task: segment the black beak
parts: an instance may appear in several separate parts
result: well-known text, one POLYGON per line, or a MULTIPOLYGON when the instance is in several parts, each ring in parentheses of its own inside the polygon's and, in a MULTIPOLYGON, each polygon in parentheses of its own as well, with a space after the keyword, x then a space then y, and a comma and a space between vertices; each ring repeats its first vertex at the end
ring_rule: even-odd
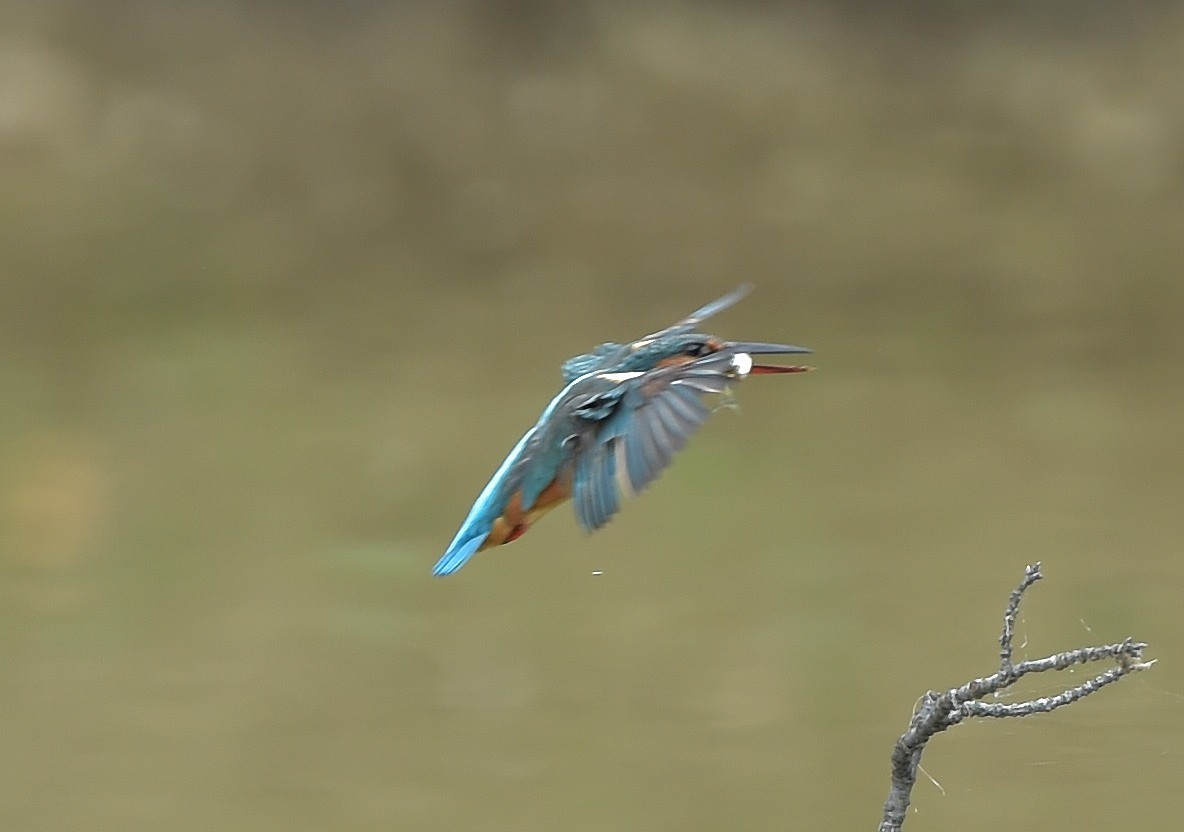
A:
POLYGON ((757 342, 731 342, 727 345, 734 351, 752 354, 799 354, 812 353, 811 349, 799 346, 757 342))
MULTIPOLYGON (((752 355, 782 355, 812 353, 811 349, 799 346, 758 342, 730 342, 727 347, 734 353, 746 353, 752 355)), ((812 367, 805 365, 778 365, 754 363, 750 371, 753 374, 797 373, 810 371, 812 367)))

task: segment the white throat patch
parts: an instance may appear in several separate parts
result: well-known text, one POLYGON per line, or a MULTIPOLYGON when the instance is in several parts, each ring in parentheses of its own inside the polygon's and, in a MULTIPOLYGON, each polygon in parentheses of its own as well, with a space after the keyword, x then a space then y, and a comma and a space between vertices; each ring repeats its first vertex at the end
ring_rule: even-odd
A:
POLYGON ((736 376, 740 378, 746 377, 751 371, 753 364, 752 358, 749 354, 740 352, 734 355, 732 359, 732 367, 736 376))

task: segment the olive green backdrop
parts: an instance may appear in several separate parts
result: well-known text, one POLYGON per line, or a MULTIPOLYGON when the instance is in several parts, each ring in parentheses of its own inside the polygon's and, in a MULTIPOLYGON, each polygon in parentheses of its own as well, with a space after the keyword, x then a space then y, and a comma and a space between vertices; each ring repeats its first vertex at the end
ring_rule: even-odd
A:
MULTIPOLYGON (((966 725, 933 744, 907 829, 1168 829, 1184 814, 1183 592, 1184 588, 1184 17, 1174 4, 969 4, 469 3, 47 2, 0 6, 0 830, 849 830, 874 828, 887 787, 888 754, 920 693, 992 671, 1002 606, 1027 561, 1042 560, 1049 579, 1032 590, 1021 621, 1022 657, 1135 635, 1151 642, 1157 668, 1048 718, 966 725), (559 362, 603 340, 632 338, 662 326, 745 280, 755 293, 710 324, 721 336, 810 344, 818 373, 747 382, 652 489, 600 534, 583 537, 566 507, 446 581, 428 573, 491 471, 560 386, 559 362)), ((1052 694, 1060 682, 1040 679, 1023 693, 1052 694)))

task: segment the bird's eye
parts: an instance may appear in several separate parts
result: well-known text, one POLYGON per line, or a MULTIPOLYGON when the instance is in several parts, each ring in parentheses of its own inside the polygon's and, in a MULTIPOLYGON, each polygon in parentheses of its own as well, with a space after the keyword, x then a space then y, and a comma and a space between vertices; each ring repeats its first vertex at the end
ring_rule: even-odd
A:
POLYGON ((696 358, 704 356, 710 353, 710 349, 706 343, 700 342, 696 342, 688 345, 684 348, 684 354, 691 357, 696 358))

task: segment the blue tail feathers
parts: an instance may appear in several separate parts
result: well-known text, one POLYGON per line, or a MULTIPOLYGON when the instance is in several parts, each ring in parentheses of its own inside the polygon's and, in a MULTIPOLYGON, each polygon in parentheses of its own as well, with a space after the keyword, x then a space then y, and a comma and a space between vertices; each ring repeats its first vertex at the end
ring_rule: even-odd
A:
POLYGON ((460 569, 480 547, 488 535, 479 535, 465 540, 456 540, 439 560, 433 569, 433 576, 447 576, 460 569))

